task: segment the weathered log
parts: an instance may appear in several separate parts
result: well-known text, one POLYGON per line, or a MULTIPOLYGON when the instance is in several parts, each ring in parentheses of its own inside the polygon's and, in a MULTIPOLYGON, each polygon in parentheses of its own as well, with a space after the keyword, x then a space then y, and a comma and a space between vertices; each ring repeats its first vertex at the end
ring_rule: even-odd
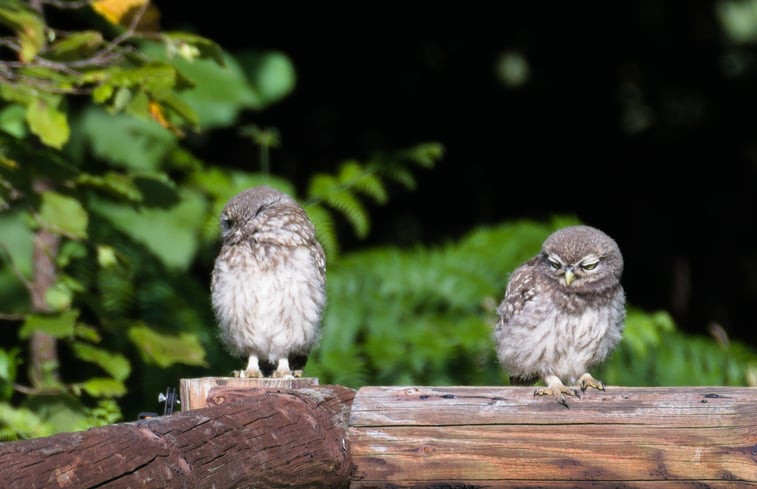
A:
POLYGON ((213 406, 149 420, 101 427, 82 432, 60 434, 45 438, 0 444, 0 487, 29 489, 46 487, 75 488, 179 487, 186 488, 277 487, 327 488, 348 486, 351 467, 346 439, 347 419, 354 391, 338 386, 322 386, 293 391, 275 392, 263 389, 216 391, 210 392, 213 406))
POLYGON ((501 487, 724 487, 757 487, 757 389, 710 387, 649 388, 608 387, 606 392, 589 391, 579 400, 570 401, 570 410, 547 398, 534 398, 530 388, 447 387, 367 387, 359 390, 351 410, 349 434, 354 470, 351 488, 442 487, 446 488, 501 487))
POLYGON ((235 388, 248 389, 252 388, 281 389, 291 390, 320 385, 317 378, 249 378, 227 377, 202 377, 196 378, 180 379, 180 395, 182 411, 187 411, 207 407, 208 394, 211 390, 221 388, 235 388))

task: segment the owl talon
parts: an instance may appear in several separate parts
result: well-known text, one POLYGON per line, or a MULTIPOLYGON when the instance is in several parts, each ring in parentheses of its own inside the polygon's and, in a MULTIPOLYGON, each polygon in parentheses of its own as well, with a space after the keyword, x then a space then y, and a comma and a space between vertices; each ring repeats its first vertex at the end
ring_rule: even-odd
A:
POLYGON ((598 390, 602 391, 606 391, 606 386, 605 382, 594 378, 588 373, 584 373, 580 378, 578 383, 582 391, 585 392, 588 387, 591 387, 598 390))
POLYGON ((566 398, 565 400, 565 395, 576 397, 577 399, 581 398, 579 391, 576 388, 563 385, 561 381, 556 376, 548 376, 545 380, 548 386, 544 387, 538 387, 534 392, 534 396, 541 396, 550 395, 555 396, 556 401, 561 405, 567 408, 569 407, 566 398))

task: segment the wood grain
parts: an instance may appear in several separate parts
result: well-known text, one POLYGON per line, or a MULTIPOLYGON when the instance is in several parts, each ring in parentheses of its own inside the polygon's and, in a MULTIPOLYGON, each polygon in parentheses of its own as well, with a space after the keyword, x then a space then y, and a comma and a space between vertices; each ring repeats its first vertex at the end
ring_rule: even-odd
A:
POLYGON ((295 391, 270 392, 260 389, 219 395, 228 401, 215 406, 137 422, 112 425, 74 433, 64 433, 40 439, 0 444, 0 487, 4 489, 67 488, 210 488, 267 487, 322 488, 347 487, 351 471, 349 448, 346 439, 347 419, 354 391, 338 386, 322 386, 295 391))
POLYGON ((180 397, 182 410, 187 411, 207 407, 207 400, 210 390, 218 388, 232 388, 249 389, 254 388, 277 389, 297 389, 307 387, 316 386, 320 383, 317 378, 249 378, 227 377, 203 377, 199 378, 180 379, 180 397))
POLYGON ((572 400, 568 410, 550 399, 533 397, 531 388, 441 387, 369 387, 358 390, 351 413, 349 435, 355 468, 351 487, 625 487, 722 487, 757 486, 757 389, 710 387, 656 388, 608 388, 608 392, 588 392, 581 400, 572 400))

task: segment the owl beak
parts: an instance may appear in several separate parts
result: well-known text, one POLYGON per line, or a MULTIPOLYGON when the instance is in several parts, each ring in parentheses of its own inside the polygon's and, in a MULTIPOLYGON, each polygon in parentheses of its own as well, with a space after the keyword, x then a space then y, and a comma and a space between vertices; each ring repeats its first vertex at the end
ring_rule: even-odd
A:
POLYGON ((564 276, 566 286, 570 286, 575 277, 575 275, 571 268, 566 269, 564 276))

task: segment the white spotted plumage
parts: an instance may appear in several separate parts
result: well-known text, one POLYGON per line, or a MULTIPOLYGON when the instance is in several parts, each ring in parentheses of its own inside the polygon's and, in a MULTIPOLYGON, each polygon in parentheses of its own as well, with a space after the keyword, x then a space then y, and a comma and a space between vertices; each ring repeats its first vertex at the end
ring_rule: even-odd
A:
POLYGON ((258 358, 278 366, 274 374, 280 376, 290 375, 288 360, 293 356, 306 357, 319 340, 321 316, 325 302, 325 257, 320 244, 316 241, 314 229, 301 207, 287 195, 266 187, 254 187, 231 199, 226 205, 221 215, 224 242, 214 267, 211 284, 212 303, 219 325, 221 339, 233 355, 248 357, 248 367, 240 375, 259 376, 258 358))
POLYGON ((549 386, 544 390, 556 395, 559 401, 566 405, 562 393, 574 394, 574 390, 566 389, 562 381, 571 385, 579 381, 598 388, 603 388, 603 384, 590 376, 586 369, 603 361, 619 343, 624 326, 625 310, 625 296, 619 281, 623 267, 622 256, 615 242, 599 230, 586 226, 576 226, 558 230, 546 240, 539 254, 516 269, 511 275, 503 300, 498 309, 499 317, 495 331, 498 358, 514 382, 529 382, 538 378, 549 386))

